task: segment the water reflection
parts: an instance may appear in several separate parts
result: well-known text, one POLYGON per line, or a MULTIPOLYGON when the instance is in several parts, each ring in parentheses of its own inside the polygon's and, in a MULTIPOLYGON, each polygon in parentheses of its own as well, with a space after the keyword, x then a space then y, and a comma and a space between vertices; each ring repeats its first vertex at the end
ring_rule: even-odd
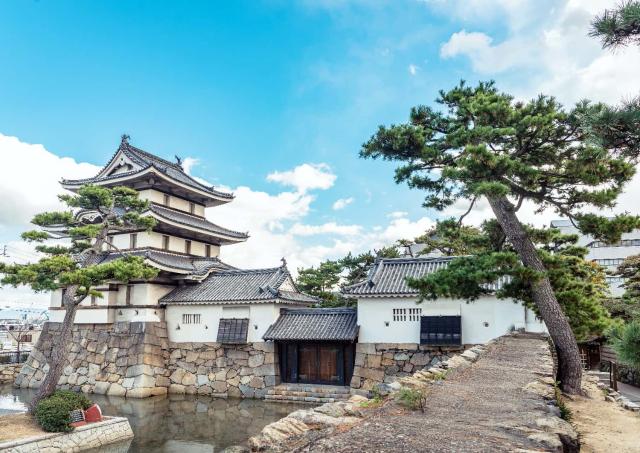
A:
MULTIPOLYGON (((128 418, 136 436, 130 445, 117 445, 110 449, 100 449, 101 452, 187 452, 206 453, 218 452, 229 446, 246 444, 248 438, 259 433, 264 426, 301 407, 296 405, 272 403, 260 400, 222 399, 190 395, 176 395, 162 396, 144 399, 129 399, 96 395, 91 395, 92 399, 100 405, 105 415, 124 416, 128 418)), ((8 387, 0 388, 0 414, 25 410, 25 405, 32 397, 33 391, 8 387)))

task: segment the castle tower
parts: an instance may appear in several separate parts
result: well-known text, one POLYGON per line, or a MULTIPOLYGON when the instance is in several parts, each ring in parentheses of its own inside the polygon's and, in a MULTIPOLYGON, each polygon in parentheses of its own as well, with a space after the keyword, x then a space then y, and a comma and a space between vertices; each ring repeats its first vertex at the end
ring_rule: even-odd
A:
MULTIPOLYGON (((234 199, 232 194, 217 190, 198 181, 186 174, 179 159, 173 163, 128 144, 128 136, 123 136, 121 143, 114 155, 99 173, 92 178, 77 180, 64 180, 60 183, 65 189, 76 191, 85 184, 92 184, 108 187, 125 186, 137 190, 141 199, 148 200, 151 204, 146 214, 156 219, 157 223, 152 231, 115 231, 107 239, 114 247, 105 246, 102 261, 114 260, 126 253, 144 257, 146 263, 159 269, 160 273, 151 281, 114 282, 99 289, 103 294, 102 298, 89 298, 82 302, 76 315, 76 323, 102 324, 124 321, 146 321, 151 322, 164 320, 164 308, 158 304, 159 299, 180 285, 202 281, 214 271, 233 269, 218 259, 221 246, 246 241, 249 234, 231 230, 215 224, 205 219, 205 209, 228 203, 234 199)), ((61 290, 52 293, 50 312, 52 322, 62 321, 65 311, 61 306, 61 290)), ((96 213, 84 212, 80 216, 90 216, 96 213)))

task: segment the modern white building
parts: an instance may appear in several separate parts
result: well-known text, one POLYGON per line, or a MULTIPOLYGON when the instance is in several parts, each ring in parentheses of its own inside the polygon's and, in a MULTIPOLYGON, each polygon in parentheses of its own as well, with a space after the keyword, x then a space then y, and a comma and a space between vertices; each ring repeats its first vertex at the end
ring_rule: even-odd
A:
MULTIPOLYGON (((578 245, 588 248, 588 252, 586 259, 592 260, 601 266, 605 268, 607 272, 612 272, 629 256, 640 254, 640 230, 634 230, 633 232, 623 234, 619 242, 612 244, 608 244, 602 241, 597 240, 590 236, 582 234, 569 220, 553 220, 550 225, 553 228, 559 229, 563 234, 575 234, 579 236, 578 245)), ((623 279, 617 276, 610 275, 606 277, 612 296, 619 297, 624 293, 624 288, 622 287, 623 279)))

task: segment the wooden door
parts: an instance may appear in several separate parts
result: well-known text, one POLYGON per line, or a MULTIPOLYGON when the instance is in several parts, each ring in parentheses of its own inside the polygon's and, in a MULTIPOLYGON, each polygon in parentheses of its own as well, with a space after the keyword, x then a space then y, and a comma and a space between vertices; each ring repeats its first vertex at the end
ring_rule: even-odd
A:
POLYGON ((301 382, 313 383, 319 381, 318 352, 318 346, 315 344, 300 344, 298 348, 298 381, 301 382))
POLYGON ((342 381, 339 369, 339 363, 341 358, 340 349, 337 345, 319 345, 319 381, 325 383, 333 383, 338 384, 342 381))

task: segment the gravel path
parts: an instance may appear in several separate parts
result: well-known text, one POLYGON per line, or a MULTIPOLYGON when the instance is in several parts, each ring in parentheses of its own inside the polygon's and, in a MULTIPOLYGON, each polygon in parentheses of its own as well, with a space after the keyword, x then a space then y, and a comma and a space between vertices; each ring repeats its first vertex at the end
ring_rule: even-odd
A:
POLYGON ((527 431, 535 425, 535 420, 548 412, 544 400, 539 396, 522 390, 524 386, 540 377, 536 372, 542 369, 541 360, 548 355, 546 341, 540 338, 522 337, 502 337, 472 366, 432 386, 428 398, 428 406, 424 414, 419 411, 409 411, 393 402, 386 404, 363 422, 348 430, 317 439, 304 447, 299 447, 294 451, 307 452, 356 452, 360 453, 387 452, 499 452, 526 449, 540 451, 540 445, 527 438, 527 431))

